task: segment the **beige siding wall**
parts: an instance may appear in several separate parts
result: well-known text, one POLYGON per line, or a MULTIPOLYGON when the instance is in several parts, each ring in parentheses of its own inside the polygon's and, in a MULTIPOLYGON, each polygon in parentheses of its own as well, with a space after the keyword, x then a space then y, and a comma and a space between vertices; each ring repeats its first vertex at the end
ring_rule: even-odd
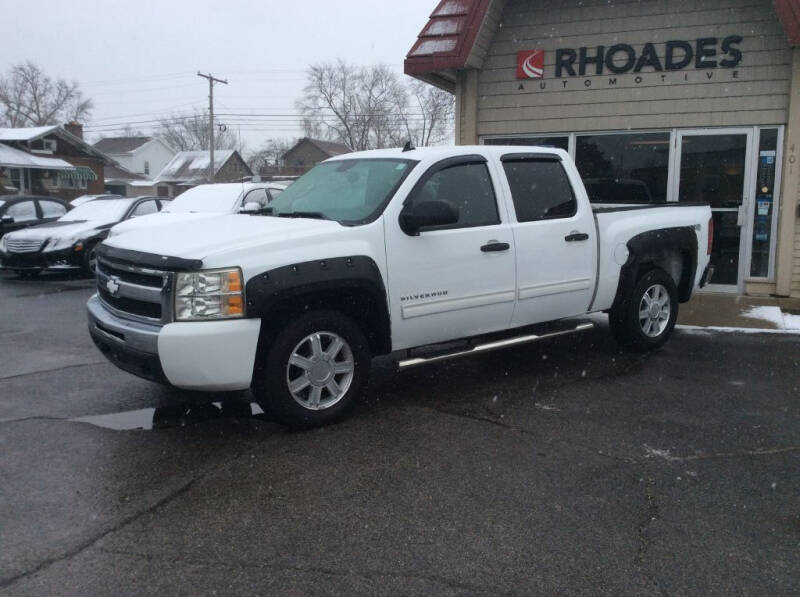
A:
POLYGON ((770 0, 649 0, 608 3, 601 0, 544 0, 534 3, 523 0, 508 0, 502 13, 501 25, 494 34, 478 79, 477 135, 578 131, 771 124, 787 123, 788 97, 791 74, 791 52, 770 0), (630 44, 639 54, 646 42, 653 42, 663 62, 666 40, 694 40, 704 37, 724 38, 729 35, 742 35, 743 61, 734 69, 722 68, 699 70, 692 65, 684 70, 658 73, 646 66, 638 83, 636 73, 555 79, 555 49, 588 47, 590 57, 598 45, 630 44), (544 49, 546 54, 544 79, 522 81, 516 79, 516 53, 525 49, 544 49), (608 85, 611 78, 616 78, 616 85, 608 85))

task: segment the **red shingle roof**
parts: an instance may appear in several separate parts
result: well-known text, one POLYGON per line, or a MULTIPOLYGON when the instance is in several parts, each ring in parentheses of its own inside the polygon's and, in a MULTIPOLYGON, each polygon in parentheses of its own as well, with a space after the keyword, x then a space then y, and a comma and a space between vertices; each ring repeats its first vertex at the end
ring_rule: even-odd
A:
POLYGON ((784 30, 790 45, 795 46, 800 45, 800 0, 775 0, 775 8, 784 30))
POLYGON ((422 75, 452 69, 463 68, 468 58, 491 0, 441 0, 410 50, 404 64, 405 73, 411 75, 422 75))

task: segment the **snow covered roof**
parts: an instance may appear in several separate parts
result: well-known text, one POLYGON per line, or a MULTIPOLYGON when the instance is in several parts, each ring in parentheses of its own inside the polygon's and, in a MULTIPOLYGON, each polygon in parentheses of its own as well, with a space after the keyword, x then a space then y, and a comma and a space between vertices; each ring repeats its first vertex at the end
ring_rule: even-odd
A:
POLYGON ((20 128, 0 128, 0 141, 14 141, 25 142, 35 140, 53 132, 61 127, 57 125, 49 125, 51 126, 20 128))
POLYGON ((153 139, 147 136, 130 136, 126 137, 110 137, 101 139, 93 145, 100 151, 110 154, 116 154, 132 152, 153 139))
POLYGON ((428 22, 418 36, 417 40, 409 51, 404 64, 405 73, 427 81, 450 91, 454 90, 455 85, 452 70, 465 67, 479 33, 486 25, 486 15, 492 2, 503 4, 505 0, 441 0, 430 16, 428 22))
POLYGON ((37 155, 28 153, 7 145, 0 143, 0 167, 21 168, 47 169, 60 170, 75 170, 73 165, 61 159, 41 157, 37 155))
MULTIPOLYGON (((177 153, 154 179, 159 182, 177 182, 198 181, 207 179, 210 162, 210 151, 185 151, 177 153)), ((235 150, 215 150, 215 175, 220 169, 233 155, 235 150)))

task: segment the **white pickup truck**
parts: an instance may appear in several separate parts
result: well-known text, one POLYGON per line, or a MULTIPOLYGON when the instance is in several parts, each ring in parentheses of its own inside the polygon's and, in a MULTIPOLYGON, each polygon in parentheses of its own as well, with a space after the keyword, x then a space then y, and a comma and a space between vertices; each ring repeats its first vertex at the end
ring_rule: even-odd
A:
POLYGON ((440 148, 379 150, 343 155, 321 163, 279 195, 261 215, 231 214, 122 233, 105 241, 98 250, 97 294, 88 301, 89 330, 97 346, 114 364, 137 375, 181 388, 212 391, 252 389, 258 402, 278 420, 295 425, 320 425, 342 415, 356 402, 369 372, 371 356, 393 354, 404 368, 591 328, 591 324, 573 318, 594 312, 608 312, 613 332, 626 347, 643 350, 660 346, 672 333, 679 307, 709 278, 711 212, 707 205, 684 204, 592 208, 574 163, 564 151, 542 147, 463 146, 440 148))

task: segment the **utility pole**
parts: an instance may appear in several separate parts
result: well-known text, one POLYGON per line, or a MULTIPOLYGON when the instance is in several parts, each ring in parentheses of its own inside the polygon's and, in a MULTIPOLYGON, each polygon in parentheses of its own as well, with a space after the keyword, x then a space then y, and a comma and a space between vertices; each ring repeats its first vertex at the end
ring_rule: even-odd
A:
POLYGON ((209 121, 210 161, 208 178, 210 183, 214 183, 215 176, 214 159, 214 122, 213 99, 213 87, 215 82, 226 84, 228 84, 227 80, 224 80, 213 77, 210 73, 206 75, 198 71, 197 75, 207 79, 209 83, 209 121))

